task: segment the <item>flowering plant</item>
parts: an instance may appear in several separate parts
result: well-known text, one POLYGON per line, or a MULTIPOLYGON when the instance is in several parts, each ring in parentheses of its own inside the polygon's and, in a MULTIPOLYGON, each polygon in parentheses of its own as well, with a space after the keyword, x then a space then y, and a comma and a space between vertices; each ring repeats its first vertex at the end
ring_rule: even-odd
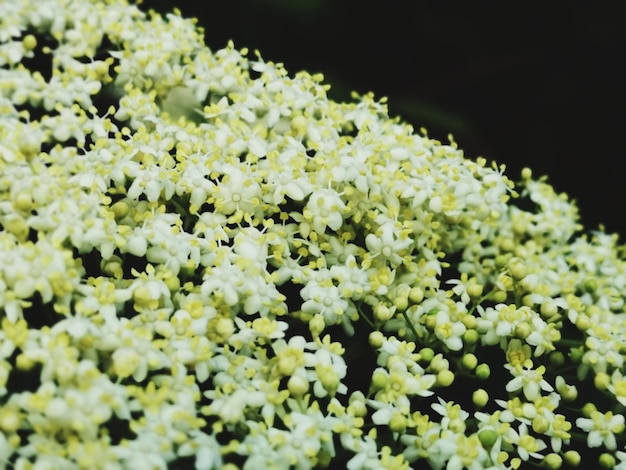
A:
POLYGON ((350 468, 516 469, 535 464, 551 469, 582 464, 626 469, 624 434, 626 323, 626 264, 616 236, 599 231, 585 233, 577 221, 577 206, 528 169, 513 183, 499 165, 465 158, 453 141, 446 145, 389 116, 384 102, 368 94, 346 104, 328 100, 322 76, 301 72, 291 77, 282 66, 232 46, 213 52, 203 45, 202 31, 177 12, 165 16, 143 11, 124 0, 0 0, 0 468, 9 468, 285 468, 342 467, 350 468))

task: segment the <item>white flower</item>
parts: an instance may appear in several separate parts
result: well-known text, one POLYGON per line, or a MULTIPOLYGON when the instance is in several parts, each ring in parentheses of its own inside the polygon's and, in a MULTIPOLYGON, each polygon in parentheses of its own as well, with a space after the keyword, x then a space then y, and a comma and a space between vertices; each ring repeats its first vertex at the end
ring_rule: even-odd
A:
POLYGON ((228 255, 219 258, 220 260, 216 266, 206 267, 201 289, 202 295, 207 297, 211 295, 216 295, 224 300, 227 305, 232 306, 236 305, 239 301, 239 293, 245 286, 245 276, 241 268, 240 268, 229 259, 228 255))
POLYGON ((593 410, 589 418, 585 418, 581 417, 576 419, 576 424, 579 428, 588 433, 587 440, 588 447, 594 448, 603 445, 609 450, 615 450, 617 447, 616 438, 616 434, 620 434, 624 432, 625 426, 625 417, 621 414, 614 414, 610 412, 603 413, 597 410, 593 410))
POLYGON ((553 392, 553 387, 543 378, 546 368, 542 365, 537 367, 536 369, 532 367, 532 362, 528 361, 523 365, 514 366, 510 364, 505 364, 504 367, 508 369, 514 377, 507 384, 505 389, 509 392, 515 392, 522 390, 526 398, 531 401, 535 401, 541 397, 541 391, 553 392))
POLYGON ((366 236, 365 242, 371 256, 373 258, 379 257, 384 260, 388 260, 389 264, 393 267, 399 266, 403 262, 403 257, 406 253, 407 248, 413 244, 413 240, 409 237, 407 233, 392 222, 387 222, 379 228, 376 234, 371 233, 366 236))
POLYGON ((512 438, 513 443, 516 445, 516 451, 523 461, 528 461, 530 457, 540 459, 543 457, 541 453, 547 446, 542 440, 536 438, 528 433, 528 427, 525 423, 521 423, 512 438))
POLYGON ((303 212, 305 220, 309 221, 315 231, 319 233, 324 233, 327 227, 336 232, 342 226, 344 212, 346 208, 345 204, 338 193, 331 189, 319 189, 310 195, 306 207, 303 212))
POLYGON ((261 189, 257 182, 242 171, 236 168, 230 168, 226 169, 227 173, 222 180, 215 190, 215 205, 217 210, 221 213, 228 215, 232 214, 238 211, 249 214, 253 214, 258 206, 261 193, 261 189))
POLYGON ((314 314, 322 314, 329 325, 341 323, 344 315, 348 309, 348 300, 343 296, 338 287, 326 281, 320 282, 311 279, 300 292, 304 302, 301 307, 303 312, 314 314))

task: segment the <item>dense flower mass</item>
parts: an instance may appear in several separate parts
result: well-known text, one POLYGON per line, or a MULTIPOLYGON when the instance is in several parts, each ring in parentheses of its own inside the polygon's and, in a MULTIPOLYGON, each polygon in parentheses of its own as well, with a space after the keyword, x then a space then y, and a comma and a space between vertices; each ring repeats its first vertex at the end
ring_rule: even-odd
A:
POLYGON ((581 230, 575 204, 526 169, 516 184, 505 175, 504 167, 465 157, 452 140, 446 145, 389 116, 384 101, 367 94, 345 104, 329 100, 322 75, 288 74, 282 66, 233 47, 210 51, 193 19, 144 11, 124 0, 0 0, 0 468, 235 468, 463 469, 518 469, 531 464, 626 468, 623 409, 626 404, 626 263, 615 235, 581 230))

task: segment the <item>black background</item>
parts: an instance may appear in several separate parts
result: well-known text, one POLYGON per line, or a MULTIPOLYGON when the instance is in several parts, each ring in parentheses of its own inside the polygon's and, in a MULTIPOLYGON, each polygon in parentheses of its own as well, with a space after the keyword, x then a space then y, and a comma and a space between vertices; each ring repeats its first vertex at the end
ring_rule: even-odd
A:
POLYGON ((330 98, 349 101, 351 91, 374 92, 376 97, 388 97, 389 113, 428 131, 430 136, 446 141, 450 132, 469 158, 480 156, 508 165, 506 174, 517 181, 521 169, 528 165, 536 176, 546 175, 554 187, 577 201, 586 230, 594 230, 601 224, 609 231, 626 235, 626 189, 621 169, 626 156, 624 136, 626 18, 618 1, 563 1, 527 2, 493 1, 378 1, 362 2, 350 0, 237 0, 229 1, 144 2, 164 12, 173 3, 187 16, 195 16, 204 28, 207 45, 214 50, 224 47, 231 38, 237 48, 259 49, 264 59, 283 63, 291 74, 303 69, 313 73, 322 72, 331 86, 330 98))

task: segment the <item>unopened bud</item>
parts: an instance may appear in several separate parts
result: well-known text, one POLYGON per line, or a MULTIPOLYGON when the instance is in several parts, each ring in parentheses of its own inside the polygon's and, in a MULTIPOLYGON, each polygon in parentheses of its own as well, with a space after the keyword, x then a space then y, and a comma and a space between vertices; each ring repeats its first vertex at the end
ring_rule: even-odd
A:
POLYGON ((489 378, 490 374, 490 369, 488 364, 484 363, 477 366, 475 371, 476 375, 476 377, 483 380, 489 378))
POLYGON ((616 461, 612 454, 606 453, 604 453, 600 455, 599 460, 600 467, 604 469, 612 469, 615 467, 616 461))
POLYGON ((477 408, 481 408, 485 406, 488 402, 489 400, 489 396, 487 392, 483 389, 478 389, 472 393, 472 399, 474 404, 477 408))
POLYGON ((561 456, 555 453, 551 453, 546 455, 542 463, 544 467, 550 470, 557 470, 562 467, 563 460, 561 456))

